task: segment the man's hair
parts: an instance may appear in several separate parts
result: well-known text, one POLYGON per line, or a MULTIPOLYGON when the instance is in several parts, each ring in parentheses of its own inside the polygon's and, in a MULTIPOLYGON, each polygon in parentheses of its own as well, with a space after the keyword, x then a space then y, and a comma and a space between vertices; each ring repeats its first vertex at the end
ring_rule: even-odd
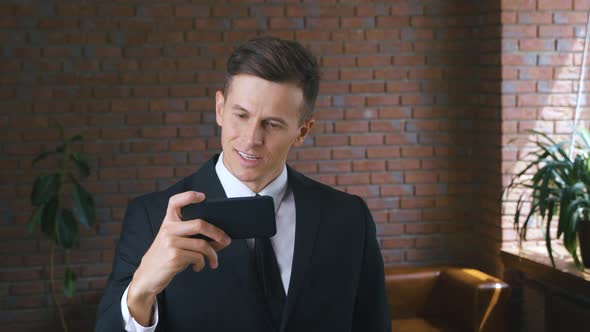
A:
POLYGON ((309 120, 313 114, 319 88, 319 70, 316 58, 300 44, 294 41, 283 40, 275 37, 260 37, 248 41, 235 49, 228 59, 224 88, 226 96, 233 76, 241 74, 253 75, 271 82, 282 83, 292 83, 301 88, 303 92, 304 104, 301 113, 301 120, 309 120))

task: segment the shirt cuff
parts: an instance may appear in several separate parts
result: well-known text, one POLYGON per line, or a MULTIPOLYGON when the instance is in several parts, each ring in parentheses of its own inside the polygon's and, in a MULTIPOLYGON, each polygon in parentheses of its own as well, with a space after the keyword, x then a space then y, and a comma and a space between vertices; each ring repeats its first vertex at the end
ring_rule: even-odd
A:
POLYGON ((130 332, 151 332, 155 331, 159 319, 158 310, 158 306, 157 299, 155 299, 153 308, 152 309, 152 319, 153 325, 148 327, 141 326, 131 315, 127 303, 127 296, 129 288, 128 285, 121 299, 121 309, 123 318, 125 325, 125 331, 130 332))

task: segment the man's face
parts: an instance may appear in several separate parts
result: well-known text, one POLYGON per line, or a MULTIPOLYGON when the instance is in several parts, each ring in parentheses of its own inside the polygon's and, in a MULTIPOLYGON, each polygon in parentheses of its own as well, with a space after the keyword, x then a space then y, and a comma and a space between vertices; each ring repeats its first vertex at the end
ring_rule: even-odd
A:
POLYGON ((226 97, 220 90, 216 94, 216 122, 222 129, 221 139, 224 156, 224 164, 229 171, 252 190, 257 193, 278 176, 286 162, 289 150, 293 146, 301 145, 313 124, 313 120, 301 121, 301 110, 304 102, 302 89, 291 83, 277 83, 268 81, 252 75, 237 75, 232 78, 226 97))

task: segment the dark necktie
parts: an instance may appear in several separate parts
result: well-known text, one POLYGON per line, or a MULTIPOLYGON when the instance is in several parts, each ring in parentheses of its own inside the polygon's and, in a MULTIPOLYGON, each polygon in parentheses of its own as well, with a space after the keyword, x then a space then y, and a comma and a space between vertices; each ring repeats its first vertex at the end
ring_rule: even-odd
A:
POLYGON ((280 272, 271 242, 269 238, 255 238, 255 248, 256 265, 258 272, 260 283, 262 288, 272 316, 272 319, 277 331, 280 327, 284 305, 286 300, 286 296, 280 275, 280 272))

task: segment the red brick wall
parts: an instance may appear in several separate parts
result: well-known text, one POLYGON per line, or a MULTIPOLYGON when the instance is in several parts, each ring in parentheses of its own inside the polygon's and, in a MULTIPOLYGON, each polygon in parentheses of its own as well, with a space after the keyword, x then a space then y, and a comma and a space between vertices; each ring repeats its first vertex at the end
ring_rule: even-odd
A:
MULTIPOLYGON (((590 1, 584 0, 565 0, 555 1, 540 0, 536 1, 506 1, 502 8, 503 37, 502 46, 502 181, 505 186, 509 183, 510 176, 524 167, 526 154, 532 150, 532 146, 526 143, 531 136, 524 131, 535 129, 549 134, 558 140, 569 140, 572 130, 576 100, 583 55, 584 41, 590 1)), ((512 225, 517 196, 511 196, 504 203, 502 209, 502 238, 505 245, 515 242, 517 237, 512 225)), ((581 124, 588 126, 589 113, 587 93, 582 97, 581 124)), ((540 232, 529 232, 529 239, 545 243, 540 232)), ((584 91, 590 91, 587 70, 584 91)))
MULTIPOLYGON (((511 234, 505 221, 502 225, 499 194, 508 165, 518 157, 513 146, 502 149, 503 135, 519 134, 519 130, 546 116, 539 105, 524 105, 529 95, 542 96, 554 77, 553 66, 536 62, 560 63, 559 58, 548 57, 570 44, 583 27, 583 19, 568 13, 588 6, 570 1, 567 9, 543 9, 545 1, 502 1, 440 1, 418 0, 378 2, 337 1, 243 2, 237 1, 161 2, 132 0, 124 2, 80 2, 62 1, 11 2, 0 5, 0 169, 0 325, 15 330, 57 330, 57 323, 49 294, 47 241, 27 235, 24 225, 30 214, 29 198, 33 178, 41 169, 31 167, 31 159, 43 148, 55 147, 58 132, 46 126, 52 117, 67 125, 69 133, 84 132, 85 142, 79 149, 89 155, 94 174, 86 183, 96 195, 99 221, 95 229, 84 233, 80 248, 70 255, 80 275, 78 294, 66 308, 68 322, 79 330, 89 330, 108 274, 124 210, 129 197, 164 188, 195 170, 219 148, 218 130, 214 122, 214 91, 221 86, 225 61, 232 47, 254 35, 271 34, 300 41, 320 57, 323 79, 318 104, 317 127, 305 146, 292 152, 289 163, 315 179, 366 198, 375 218, 386 263, 411 265, 444 263, 472 265, 493 273, 498 271, 497 253, 504 236, 511 234), (542 33, 566 33, 554 27, 570 27, 571 36, 540 37, 542 33), (555 39, 552 50, 526 49, 545 46, 537 39, 555 39), (529 23, 546 13, 552 19, 537 23, 529 23), (519 12, 536 14, 522 17, 519 12)), ((60 253, 56 261, 61 265, 64 254, 60 253)))

